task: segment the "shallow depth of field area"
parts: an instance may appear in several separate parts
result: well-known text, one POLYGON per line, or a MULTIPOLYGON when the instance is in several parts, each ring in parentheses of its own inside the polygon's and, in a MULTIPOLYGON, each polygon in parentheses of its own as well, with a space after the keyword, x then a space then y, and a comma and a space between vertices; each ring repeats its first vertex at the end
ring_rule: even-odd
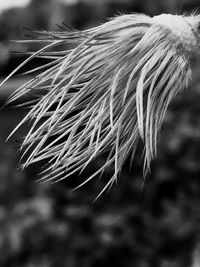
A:
MULTIPOLYGON (((4 143, 9 134, 26 113, 26 110, 10 106, 0 110, 0 266, 13 267, 100 267, 104 266, 129 267, 200 267, 200 74, 200 58, 193 66, 193 79, 187 90, 181 92, 171 104, 159 137, 157 158, 152 163, 151 173, 143 183, 142 173, 143 169, 141 157, 142 143, 131 168, 128 159, 116 184, 110 191, 105 193, 93 204, 93 201, 104 184, 106 176, 110 174, 108 169, 102 178, 96 178, 82 188, 75 191, 71 190, 94 169, 102 164, 103 158, 98 158, 80 177, 76 174, 59 183, 53 184, 36 182, 43 163, 33 165, 23 171, 19 168, 20 162, 20 155, 18 151, 19 140, 25 136, 28 125, 20 128, 8 142, 4 143)), ((1 80, 26 57, 10 51, 30 51, 38 48, 11 43, 10 39, 22 39, 28 32, 23 26, 33 29, 58 29, 56 24, 60 24, 64 21, 77 29, 87 28, 98 24, 114 14, 136 12, 142 12, 152 15, 163 13, 190 13, 198 8, 198 1, 158 1, 154 0, 142 1, 132 0, 128 1, 62 1, 32 0, 30 4, 23 8, 14 8, 0 13, 0 76, 1 80)), ((16 76, 3 86, 0 90, 0 102, 2 107, 10 93, 25 81, 26 77, 16 76)), ((35 60, 29 66, 30 68, 40 63, 35 60)))

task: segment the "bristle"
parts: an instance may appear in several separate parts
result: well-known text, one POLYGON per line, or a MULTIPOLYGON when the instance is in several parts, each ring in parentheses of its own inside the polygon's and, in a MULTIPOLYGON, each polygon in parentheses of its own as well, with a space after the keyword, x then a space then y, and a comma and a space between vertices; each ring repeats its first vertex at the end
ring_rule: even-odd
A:
POLYGON ((29 72, 42 71, 16 91, 10 98, 11 103, 27 93, 45 89, 45 95, 36 98, 34 105, 20 124, 14 131, 26 121, 33 119, 33 123, 22 145, 25 149, 25 155, 29 154, 24 163, 25 167, 35 162, 45 159, 49 160, 49 166, 43 174, 42 180, 59 181, 68 177, 74 172, 81 171, 100 155, 108 151, 109 155, 103 166, 82 183, 79 187, 103 172, 110 166, 114 167, 113 175, 102 190, 100 194, 108 188, 115 182, 128 156, 132 154, 131 160, 132 162, 140 137, 143 141, 145 150, 144 157, 144 173, 149 172, 151 160, 157 155, 157 137, 160 129, 168 106, 172 99, 181 89, 185 88, 191 75, 189 60, 191 52, 188 42, 188 36, 192 36, 191 43, 196 47, 197 41, 192 30, 194 26, 182 29, 181 22, 185 25, 186 17, 177 17, 181 24, 176 27, 176 31, 171 29, 172 22, 168 26, 161 17, 151 18, 145 15, 132 14, 117 17, 104 24, 86 31, 74 31, 63 26, 60 32, 33 32, 41 43, 50 42, 45 47, 33 54, 12 73, 6 79, 10 78, 16 71, 33 58, 37 56, 48 58, 52 61, 44 66, 39 67, 29 72), (68 43, 78 44, 76 48, 68 51, 49 51, 60 45, 68 43))

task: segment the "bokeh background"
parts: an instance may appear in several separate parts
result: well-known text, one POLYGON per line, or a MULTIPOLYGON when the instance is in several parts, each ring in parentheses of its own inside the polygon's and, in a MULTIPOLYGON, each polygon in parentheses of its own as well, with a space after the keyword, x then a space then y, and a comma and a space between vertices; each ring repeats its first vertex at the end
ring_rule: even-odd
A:
MULTIPOLYGON (((17 123, 23 118, 26 110, 9 107, 2 109, 0 113, 0 266, 13 267, 103 267, 111 266, 120 267, 200 267, 200 87, 200 66, 198 62, 193 68, 193 80, 187 91, 183 91, 173 102, 170 106, 159 138, 158 157, 152 164, 152 170, 143 187, 141 155, 138 150, 133 166, 129 169, 129 161, 125 164, 117 186, 113 187, 109 193, 105 194, 93 204, 93 201, 103 184, 103 180, 96 179, 85 187, 73 192, 72 189, 80 178, 75 175, 69 179, 53 185, 36 183, 40 166, 31 166, 22 172, 18 167, 20 158, 15 149, 15 140, 23 137, 26 133, 26 126, 22 127, 6 144, 5 139, 17 123)), ((30 44, 24 45, 12 42, 9 40, 24 39, 27 32, 24 28, 52 30, 57 28, 56 24, 66 23, 78 29, 84 29, 104 22, 106 18, 121 13, 142 12, 153 16, 160 13, 189 14, 194 11, 198 12, 199 0, 73 0, 56 1, 51 0, 13 1, 0 1, 0 80, 10 73, 25 57, 11 51, 29 51, 38 48, 30 44)), ((0 90, 0 101, 3 106, 8 95, 23 83, 26 78, 16 76, 6 83, 0 90)), ((30 64, 29 68, 41 63, 36 60, 30 64)), ((98 167, 103 159, 99 158, 94 164, 98 167)), ((89 168, 85 175, 91 172, 89 168)))

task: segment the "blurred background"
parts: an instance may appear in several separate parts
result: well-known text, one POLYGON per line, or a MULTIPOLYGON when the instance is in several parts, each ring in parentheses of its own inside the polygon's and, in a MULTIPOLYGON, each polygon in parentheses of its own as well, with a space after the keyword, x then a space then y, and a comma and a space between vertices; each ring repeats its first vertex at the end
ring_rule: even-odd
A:
MULTIPOLYGON (((173 102, 170 106, 159 139, 157 159, 152 163, 152 170, 142 189, 142 172, 141 153, 137 154, 133 165, 130 170, 128 160, 124 167, 117 186, 113 187, 109 193, 104 195, 94 203, 92 202, 102 186, 104 181, 96 179, 85 187, 73 192, 71 190, 79 178, 75 176, 67 180, 54 185, 37 183, 36 180, 40 166, 31 166, 22 172, 18 167, 20 157, 15 152, 15 140, 23 137, 26 133, 26 126, 22 127, 6 144, 5 139, 27 111, 10 107, 2 109, 0 115, 0 266, 13 267, 91 267, 113 266, 118 267, 200 267, 200 88, 200 67, 197 63, 193 68, 193 80, 187 91, 182 92, 173 102)), ((194 11, 198 11, 200 0, 58 0, 20 0, 1 0, 0 5, 0 81, 26 58, 11 51, 31 51, 38 48, 32 44, 23 45, 9 40, 24 39, 27 32, 24 28, 52 30, 58 28, 57 24, 64 22, 78 29, 83 29, 100 24, 113 15, 134 12, 145 13, 153 16, 160 13, 189 14, 194 11)), ((26 78, 17 76, 6 83, 0 90, 0 100, 2 106, 11 92, 24 83, 26 78)), ((36 60, 29 64, 29 68, 41 63, 36 60)), ((95 165, 99 165, 102 159, 98 159, 95 165)))

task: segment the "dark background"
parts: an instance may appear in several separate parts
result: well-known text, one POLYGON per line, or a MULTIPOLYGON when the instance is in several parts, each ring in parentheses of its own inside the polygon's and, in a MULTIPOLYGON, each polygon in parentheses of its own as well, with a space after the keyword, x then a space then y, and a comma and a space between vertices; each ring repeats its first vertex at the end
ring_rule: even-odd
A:
MULTIPOLYGON (((11 131, 24 116, 26 111, 10 107, 1 110, 0 117, 0 266, 17 267, 73 267, 77 266, 86 267, 90 266, 99 267, 105 266, 126 267, 200 267, 200 88, 199 64, 193 67, 193 80, 187 90, 182 92, 173 102, 170 106, 159 139, 157 159, 152 163, 152 170, 142 190, 142 170, 141 155, 138 153, 132 167, 129 172, 129 161, 125 164, 117 186, 113 187, 109 193, 105 193, 97 202, 92 203, 102 185, 103 181, 97 179, 83 188, 76 191, 71 191, 78 178, 74 176, 67 180, 53 185, 35 183, 40 165, 32 166, 22 171, 18 169, 19 155, 15 154, 15 140, 24 136, 26 132, 26 127, 21 128, 6 144, 5 139, 11 131)), ((159 0, 121 0, 77 1, 72 4, 65 4, 58 1, 44 0, 32 0, 30 4, 23 8, 16 8, 5 11, 0 15, 0 80, 4 77, 26 57, 11 53, 11 51, 28 51, 38 48, 31 45, 19 45, 9 41, 13 39, 24 39, 26 32, 23 26, 35 29, 56 29, 56 24, 60 24, 64 21, 74 27, 80 29, 97 25, 109 17, 120 13, 141 12, 151 15, 162 13, 190 13, 198 8, 199 0, 159 0)), ((15 77, 5 84, 0 90, 0 99, 2 106, 8 95, 26 80, 21 77, 15 77)), ((30 67, 41 62, 34 61, 30 67)), ((95 164, 101 164, 99 159, 95 164)))

